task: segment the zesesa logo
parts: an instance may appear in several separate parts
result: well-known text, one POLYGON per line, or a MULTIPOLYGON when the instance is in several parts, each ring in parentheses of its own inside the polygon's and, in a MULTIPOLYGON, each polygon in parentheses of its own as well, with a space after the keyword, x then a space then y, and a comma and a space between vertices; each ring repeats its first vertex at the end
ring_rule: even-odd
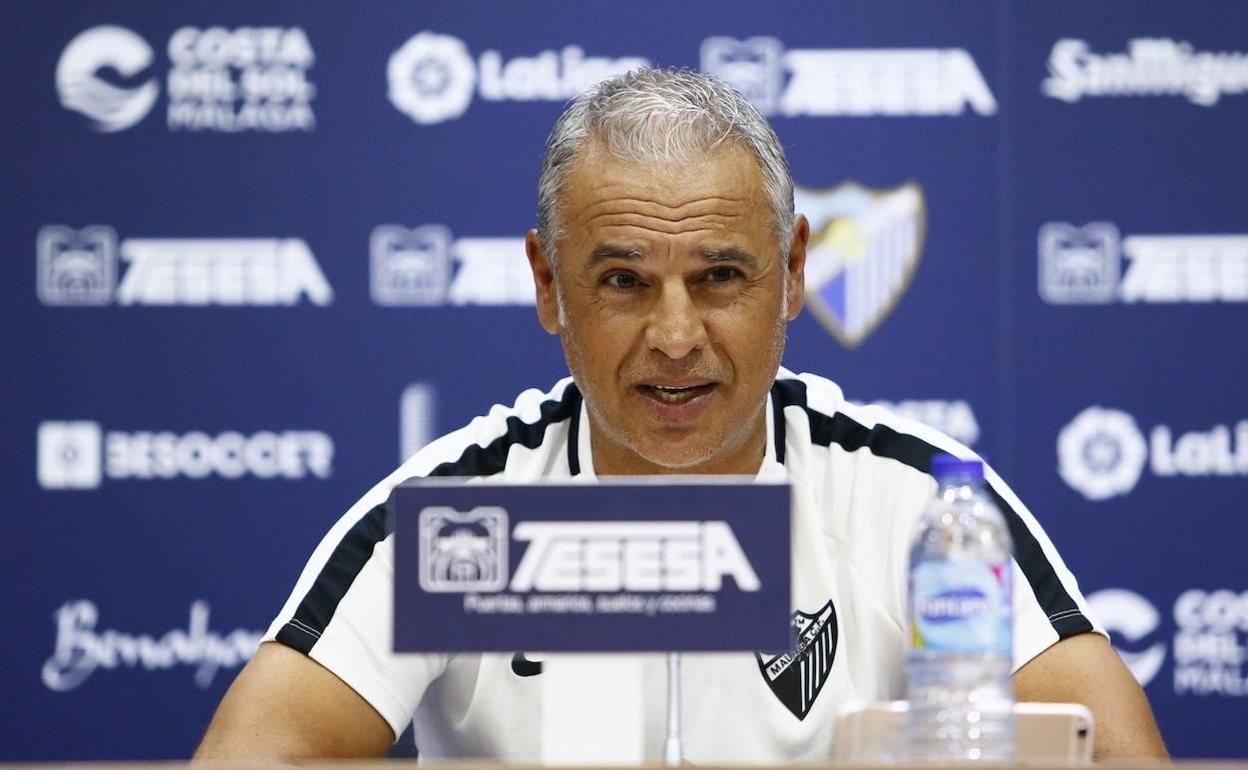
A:
POLYGON ((995 99, 969 51, 961 48, 851 49, 786 49, 778 38, 761 36, 742 40, 725 37, 706 38, 701 45, 701 69, 730 83, 767 115, 829 117, 903 116, 958 116, 972 110, 976 115, 991 116, 998 110, 995 99))
POLYGON ((37 236, 36 293, 43 304, 53 306, 141 305, 293 306, 306 297, 313 305, 329 305, 333 299, 333 291, 305 240, 292 238, 130 238, 120 241, 113 228, 97 225, 78 230, 58 225, 42 227, 37 236), (130 265, 118 282, 119 258, 130 265))
POLYGON ((762 584, 729 525, 724 521, 620 522, 579 522, 527 521, 510 528, 508 514, 503 508, 487 506, 464 512, 445 507, 429 507, 418 517, 421 561, 419 581, 423 590, 434 593, 515 592, 720 591, 726 577, 731 577, 740 591, 757 592, 762 584), (510 570, 510 540, 529 543, 513 574, 510 570))
POLYGON ((1165 303, 1248 302, 1248 234, 1129 235, 1122 238, 1114 223, 1094 222, 1078 227, 1068 223, 1052 222, 1041 226, 1038 237, 1039 289, 1040 297, 1050 304, 1165 303), (1121 256, 1130 261, 1123 271, 1121 256))

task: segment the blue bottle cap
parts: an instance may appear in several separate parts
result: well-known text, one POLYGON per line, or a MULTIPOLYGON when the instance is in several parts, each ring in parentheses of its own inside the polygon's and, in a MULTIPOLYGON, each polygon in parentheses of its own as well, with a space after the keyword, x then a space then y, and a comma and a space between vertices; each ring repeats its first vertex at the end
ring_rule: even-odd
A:
POLYGON ((933 457, 931 463, 931 474, 937 478, 943 478, 953 476, 970 476, 976 478, 983 478, 983 463, 976 459, 961 459, 949 454, 938 454, 933 457))

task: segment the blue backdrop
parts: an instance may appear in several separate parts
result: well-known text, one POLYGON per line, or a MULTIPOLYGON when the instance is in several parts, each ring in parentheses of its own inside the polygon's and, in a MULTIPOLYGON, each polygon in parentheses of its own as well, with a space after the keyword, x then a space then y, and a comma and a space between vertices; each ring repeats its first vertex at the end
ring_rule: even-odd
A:
POLYGON ((786 148, 814 231, 809 308, 792 326, 785 365, 834 377, 854 400, 889 402, 985 452, 1043 521, 1149 695, 1171 749, 1180 757, 1248 756, 1236 726, 1248 722, 1248 581, 1242 568, 1247 471, 1248 155, 1241 147, 1248 111, 1248 11, 1238 2, 818 2, 669 4, 417 3, 360 8, 270 1, 243 6, 153 2, 8 4, 0 12, 0 46, 11 65, 3 85, 0 325, 7 617, 0 685, 0 760, 187 757, 217 702, 328 524, 405 454, 528 386, 546 387, 565 372, 558 344, 536 325, 520 239, 535 220, 535 184, 543 141, 564 100, 592 81, 643 62, 704 68, 733 82, 769 114, 786 148))

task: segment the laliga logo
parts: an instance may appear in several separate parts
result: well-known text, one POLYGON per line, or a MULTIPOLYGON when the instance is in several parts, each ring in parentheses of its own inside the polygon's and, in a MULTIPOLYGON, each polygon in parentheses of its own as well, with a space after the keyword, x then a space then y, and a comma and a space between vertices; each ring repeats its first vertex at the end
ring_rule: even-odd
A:
POLYGON ((586 57, 581 47, 570 45, 560 51, 544 50, 533 56, 520 56, 505 61, 499 51, 485 50, 476 61, 463 41, 453 36, 424 31, 412 37, 391 55, 387 65, 388 95, 392 104, 419 124, 426 125, 459 118, 467 111, 475 93, 486 101, 565 101, 603 79, 648 64, 646 59, 639 57, 586 57))
POLYGON ((153 51, 141 37, 129 30, 118 26, 105 25, 91 28, 76 36, 63 51, 56 68, 55 81, 62 105, 85 115, 94 121, 93 128, 101 132, 115 132, 129 128, 144 118, 155 104, 160 87, 154 79, 132 88, 125 88, 113 85, 100 78, 98 73, 105 68, 111 68, 125 78, 133 77, 153 63, 153 51))
POLYGON ((1084 410, 1059 433, 1058 444, 1059 474, 1066 483, 1090 500, 1098 501, 1129 493, 1137 484, 1147 459, 1147 448, 1144 436, 1131 416, 1125 412, 1093 406, 1084 410))
MULTIPOLYGON (((1160 622, 1159 614, 1153 605, 1136 593, 1122 589, 1104 589, 1091 594, 1087 598, 1092 613, 1114 637, 1121 636, 1127 643, 1136 643, 1156 630, 1160 622)), ((1160 641, 1140 652, 1124 651, 1115 645, 1115 650, 1142 687, 1146 686, 1157 674, 1165 659, 1167 645, 1160 641)))
POLYGON ((421 32, 410 39, 389 58, 387 69, 389 98, 396 107, 420 124, 432 124, 459 117, 465 112, 471 102, 476 80, 475 64, 465 44, 457 38, 430 32, 421 32))

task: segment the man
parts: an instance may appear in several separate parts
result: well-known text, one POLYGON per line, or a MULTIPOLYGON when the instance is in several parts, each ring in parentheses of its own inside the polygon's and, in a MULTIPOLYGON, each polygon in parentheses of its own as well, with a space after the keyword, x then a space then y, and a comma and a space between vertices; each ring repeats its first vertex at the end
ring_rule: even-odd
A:
MULTIPOLYGON (((794 604, 833 641, 812 689, 753 655, 689 655, 683 667, 685 757, 696 764, 830 759, 835 711, 846 699, 885 700, 901 696, 905 620, 904 571, 911 524, 936 487, 927 470, 932 454, 968 450, 922 426, 845 402, 833 382, 779 370, 787 323, 802 309, 807 220, 794 214, 792 184, 783 150, 767 122, 741 96, 713 78, 685 71, 642 70, 605 82, 570 105, 551 133, 539 185, 539 221, 526 242, 542 327, 560 337, 572 376, 544 395, 533 390, 429 445, 370 492, 337 523, 318 548, 257 654, 228 691, 199 750, 201 758, 380 756, 414 717, 418 747, 427 758, 474 756, 533 763, 540 757, 540 667, 523 657, 504 655, 396 655, 389 651, 394 551, 380 507, 395 484, 414 475, 491 476, 513 481, 574 476, 703 473, 789 477, 794 489, 794 604)), ((1095 713, 1097 757, 1166 756, 1143 693, 1090 620, 1076 583, 1033 518, 993 473, 988 473, 1016 537, 1015 686, 1020 701, 1081 701, 1095 713)), ((650 713, 663 717, 662 660, 653 660, 645 680, 650 713)), ((656 723, 647 735, 647 754, 657 758, 663 729, 656 723)))

